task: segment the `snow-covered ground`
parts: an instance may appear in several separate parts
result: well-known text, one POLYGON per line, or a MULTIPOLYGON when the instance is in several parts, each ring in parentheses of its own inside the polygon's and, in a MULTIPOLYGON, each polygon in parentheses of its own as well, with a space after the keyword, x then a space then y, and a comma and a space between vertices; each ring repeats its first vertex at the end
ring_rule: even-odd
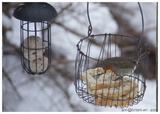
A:
MULTIPOLYGON (((119 108, 115 108, 95 106, 91 104, 85 102, 77 96, 73 82, 70 82, 70 84, 65 83, 68 81, 61 79, 61 84, 65 84, 65 88, 69 96, 66 96, 62 89, 58 87, 54 80, 52 80, 47 76, 46 75, 35 77, 27 74, 23 72, 19 59, 15 56, 9 56, 4 58, 3 57, 3 62, 5 70, 9 73, 11 80, 13 80, 14 84, 17 89, 18 93, 20 94, 20 98, 13 90, 13 89, 10 84, 6 79, 7 78, 3 78, 3 104, 6 108, 6 111, 66 111, 64 112, 70 111, 99 111, 99 112, 103 111, 107 112, 118 111, 123 111, 119 108), (14 67, 13 69, 13 65, 14 63, 14 67), (74 110, 73 109, 74 106, 74 110)), ((149 111, 156 108, 156 82, 155 80, 149 81, 151 80, 147 80, 146 84, 147 86, 146 92, 143 99, 139 104, 125 108, 123 110, 124 111, 128 110, 128 108, 134 110, 142 109, 149 111)), ((57 78, 61 76, 56 76, 57 78)), ((54 77, 54 75, 50 77, 54 77)))
MULTIPOLYGON (((13 55, 3 56, 3 67, 8 74, 17 90, 17 94, 13 89, 8 80, 3 76, 3 89, 3 103, 5 111, 122 111, 122 109, 118 108, 99 107, 83 102, 76 94, 74 85, 72 81, 63 79, 64 76, 58 73, 53 68, 49 68, 53 75, 48 76, 46 73, 42 76, 35 76, 29 75, 23 71, 20 62, 20 57, 13 55), (57 82, 64 85, 62 88, 59 87, 57 82)), ((71 32, 66 30, 62 27, 52 24, 52 51, 60 55, 64 55, 68 61, 74 61, 77 53, 76 45, 81 38, 82 38, 71 32)), ((63 13, 56 18, 56 22, 61 22, 67 27, 82 35, 87 36, 87 32, 88 22, 86 16, 86 3, 74 3, 69 10, 64 11, 63 13)), ((109 13, 109 9, 105 7, 100 7, 99 8, 100 4, 90 4, 90 14, 94 29, 93 30, 93 34, 102 33, 115 33, 119 30, 116 22, 112 17, 113 16, 109 13)), ((142 101, 138 104, 129 108, 133 110, 140 109, 146 109, 149 111, 156 108, 156 81, 154 80, 151 81, 147 80, 147 87, 145 95, 142 101)), ((9 18, 3 13, 2 16, 2 20, 3 25, 7 28, 11 28, 6 34, 8 40, 13 44, 19 48, 20 43, 19 36, 19 21, 13 17, 9 18)), ((145 26, 147 28, 151 27, 155 27, 155 3, 143 3, 142 6, 144 10, 145 26), (150 22, 154 24, 146 24, 150 22), (151 12, 150 15, 146 12, 151 12)), ((139 14, 137 14, 136 17, 126 16, 127 19, 130 20, 134 27, 140 28, 139 17, 138 19, 139 14)), ((149 36, 150 41, 152 41, 155 46, 156 40, 156 36, 155 31, 150 31, 144 34, 149 36)), ((70 3, 50 3, 60 12, 60 8, 64 7, 70 3)), ((66 70, 72 74, 74 74, 74 64, 70 64, 70 65, 66 70)), ((128 3, 125 7, 133 7, 132 3, 128 3)), ((93 48, 95 52, 100 49, 95 46, 93 48)), ((93 57, 98 56, 93 53, 93 57)), ((9 12, 13 13, 13 9, 9 12)))

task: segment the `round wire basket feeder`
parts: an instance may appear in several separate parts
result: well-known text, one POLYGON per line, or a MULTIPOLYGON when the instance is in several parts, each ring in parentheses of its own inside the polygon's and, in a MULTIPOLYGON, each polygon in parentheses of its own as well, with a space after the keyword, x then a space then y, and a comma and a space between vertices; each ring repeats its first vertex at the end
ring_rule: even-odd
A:
MULTIPOLYGON (((75 89, 78 96, 84 101, 98 106, 121 107, 121 108, 130 106, 138 104, 143 98, 146 88, 146 82, 148 67, 148 56, 150 52, 150 48, 142 39, 143 35, 141 38, 132 37, 124 35, 112 34, 99 34, 91 35, 92 30, 91 29, 92 27, 90 21, 90 17, 88 22, 90 23, 87 37, 80 40, 77 45, 77 53, 75 67, 75 89), (128 53, 124 52, 128 51, 128 53)), ((89 7, 89 3, 87 3, 87 12, 89 7)), ((88 11, 88 16, 89 17, 89 13, 88 11)), ((143 32, 143 26, 142 29, 143 32)))

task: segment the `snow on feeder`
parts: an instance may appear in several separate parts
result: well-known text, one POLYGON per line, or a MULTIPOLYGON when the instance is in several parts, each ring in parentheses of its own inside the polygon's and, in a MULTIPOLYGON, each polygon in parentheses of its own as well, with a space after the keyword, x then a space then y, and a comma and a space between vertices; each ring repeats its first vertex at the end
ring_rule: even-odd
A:
POLYGON ((143 13, 140 4, 138 3, 140 10, 142 21, 142 33, 140 38, 133 37, 124 35, 112 34, 104 33, 106 34, 92 34, 92 26, 89 14, 89 3, 87 3, 87 14, 89 23, 88 32, 88 36, 80 40, 77 45, 77 53, 75 67, 75 89, 78 96, 84 101, 98 106, 121 107, 121 108, 131 106, 139 103, 143 98, 146 88, 146 83, 148 64, 148 56, 150 52, 150 48, 148 46, 143 40, 144 24, 143 13), (125 49, 130 47, 130 45, 137 46, 131 51, 128 56, 124 54, 125 49), (100 46, 99 50, 94 51, 94 45, 100 46), (117 43, 119 46, 119 50, 115 47, 117 43), (93 52, 97 54, 97 57, 92 55, 93 52), (126 44, 124 49, 123 44, 126 44), (118 55, 117 53, 121 53, 118 55))
POLYGON ((13 14, 14 17, 20 20, 20 40, 21 46, 20 44, 21 52, 21 63, 25 71, 30 74, 42 74, 46 72, 50 65, 51 61, 51 28, 50 21, 56 17, 57 15, 57 13, 54 7, 47 3, 32 3, 28 2, 20 5, 16 8, 13 14))

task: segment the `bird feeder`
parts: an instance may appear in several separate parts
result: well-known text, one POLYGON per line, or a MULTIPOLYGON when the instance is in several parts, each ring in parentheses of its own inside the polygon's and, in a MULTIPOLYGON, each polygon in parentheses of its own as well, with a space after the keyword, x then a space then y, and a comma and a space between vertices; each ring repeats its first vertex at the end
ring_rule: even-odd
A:
POLYGON ((140 37, 134 37, 125 35, 105 33, 96 34, 92 34, 92 26, 89 14, 89 3, 87 3, 87 14, 89 23, 88 32, 88 36, 80 40, 77 45, 77 53, 75 67, 75 89, 78 96, 84 101, 98 106, 121 107, 121 108, 131 106, 139 103, 143 98, 146 88, 146 80, 148 72, 148 56, 150 52, 150 48, 143 40, 144 23, 143 14, 140 3, 138 3, 142 20, 142 33, 140 37), (100 48, 94 48, 98 46, 100 48), (124 52, 129 51, 126 53, 124 52))
POLYGON ((15 10, 13 14, 14 17, 20 20, 20 40, 21 58, 21 62, 24 69, 27 73, 32 74, 42 74, 46 72, 49 67, 51 63, 51 20, 55 18, 57 15, 57 13, 54 7, 47 3, 26 3, 19 5, 15 10))

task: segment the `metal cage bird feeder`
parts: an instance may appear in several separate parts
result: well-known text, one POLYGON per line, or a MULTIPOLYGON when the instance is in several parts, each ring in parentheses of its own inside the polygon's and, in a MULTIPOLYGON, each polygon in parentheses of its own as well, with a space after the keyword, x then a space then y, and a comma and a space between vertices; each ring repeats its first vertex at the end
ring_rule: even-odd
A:
POLYGON ((17 8, 16 8, 13 14, 14 17, 20 20, 20 40, 21 46, 20 44, 21 52, 21 62, 24 69, 27 73, 32 74, 42 74, 46 72, 46 71, 49 67, 51 63, 51 27, 50 23, 52 19, 53 19, 57 16, 57 12, 54 7, 47 3, 28 3, 30 2, 19 5, 17 8))
POLYGON ((143 13, 139 2, 138 5, 140 10, 142 21, 142 33, 140 38, 123 35, 113 34, 92 34, 92 26, 89 14, 89 3, 87 3, 87 14, 89 23, 88 32, 88 36, 80 40, 77 45, 77 53, 75 67, 75 89, 78 96, 85 101, 92 104, 100 106, 119 107, 123 108, 137 104, 142 100, 146 89, 146 83, 148 63, 148 56, 150 52, 150 48, 143 40, 144 24, 143 13), (94 45, 101 47, 96 50, 94 45), (128 49, 128 53, 124 52, 128 49))

